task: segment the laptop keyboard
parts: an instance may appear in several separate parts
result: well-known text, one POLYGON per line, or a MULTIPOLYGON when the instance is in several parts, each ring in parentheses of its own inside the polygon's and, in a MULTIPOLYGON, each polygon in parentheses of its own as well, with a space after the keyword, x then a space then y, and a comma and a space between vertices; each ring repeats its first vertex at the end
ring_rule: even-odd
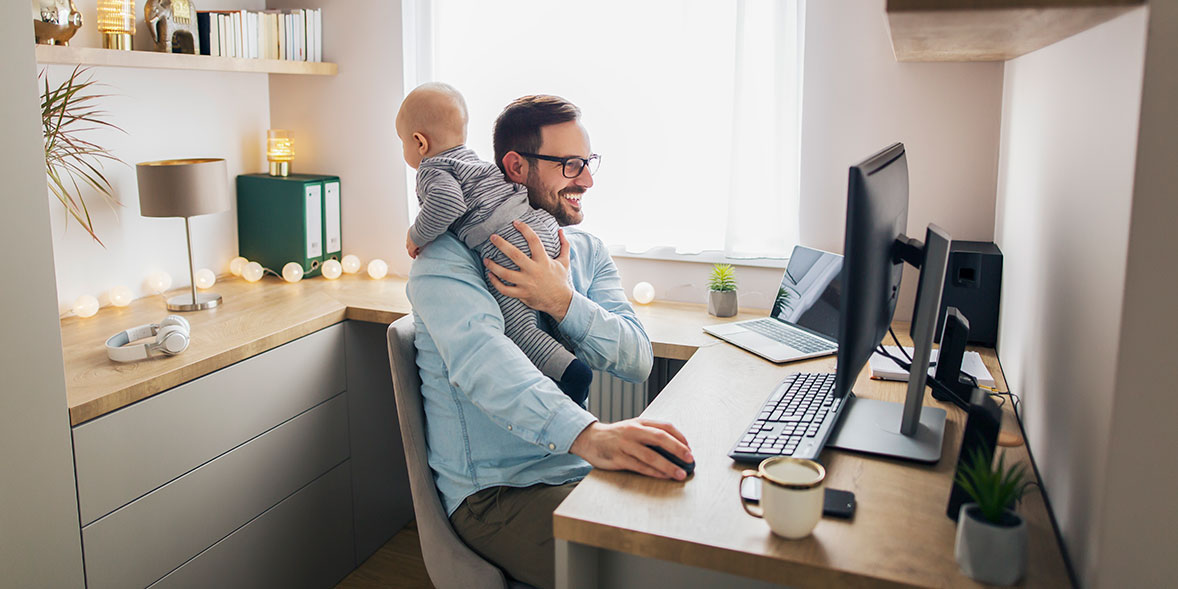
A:
POLYGON ((741 324, 745 328, 790 346, 806 354, 816 353, 836 349, 835 345, 797 329, 786 326, 774 319, 766 318, 741 324))
POLYGON ((835 380, 835 373, 799 373, 788 376, 774 391, 764 403, 758 414, 729 454, 734 459, 741 462, 757 462, 773 456, 792 456, 800 458, 817 459, 838 416, 841 400, 831 395, 835 380))

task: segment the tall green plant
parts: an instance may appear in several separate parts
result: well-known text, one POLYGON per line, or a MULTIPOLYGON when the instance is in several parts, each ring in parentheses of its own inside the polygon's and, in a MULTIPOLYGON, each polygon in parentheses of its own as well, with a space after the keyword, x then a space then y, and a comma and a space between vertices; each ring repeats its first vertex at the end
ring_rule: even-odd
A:
POLYGON ((1011 508, 1023 496, 1025 472, 1020 464, 1015 464, 1007 468, 1004 463, 1005 453, 999 456, 997 464, 992 466, 993 457, 990 452, 980 447, 974 447, 957 474, 956 481, 978 506, 984 519, 994 524, 1001 524, 1005 510, 1011 508))
POLYGON ((709 279, 709 286, 710 290, 724 292, 736 290, 735 272, 732 266, 728 264, 714 264, 711 275, 709 279))
POLYGON ((79 66, 74 69, 67 79, 55 88, 51 88, 45 70, 40 71, 39 77, 44 83, 41 105, 46 171, 49 189, 73 218, 85 229, 94 240, 105 247, 96 234, 87 204, 82 195, 82 186, 92 187, 110 206, 120 204, 114 194, 112 186, 103 172, 105 161, 124 163, 104 148, 81 137, 85 133, 101 128, 122 129, 103 119, 108 114, 98 109, 98 103, 108 95, 92 93, 95 83, 87 69, 79 66))

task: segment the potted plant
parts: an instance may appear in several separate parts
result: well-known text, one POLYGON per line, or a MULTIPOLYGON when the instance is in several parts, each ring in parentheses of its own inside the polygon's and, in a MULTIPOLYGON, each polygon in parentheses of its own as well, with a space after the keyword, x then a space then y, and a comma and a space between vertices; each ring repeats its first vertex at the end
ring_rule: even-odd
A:
POLYGON ((955 549, 956 560, 966 575, 980 582, 996 585, 1010 585, 1019 581, 1025 573, 1027 560, 1027 530, 1025 521, 1012 509, 1023 493, 1025 473, 1021 465, 1016 464, 1006 467, 1003 454, 994 466, 991 452, 976 447, 959 471, 956 480, 974 502, 963 504, 959 513, 955 549))
POLYGON ((39 76, 44 82, 44 90, 41 97, 41 111, 44 142, 45 167, 49 190, 61 203, 70 216, 74 218, 95 241, 104 246, 95 231, 88 206, 82 195, 89 191, 95 192, 112 206, 119 204, 112 185, 103 172, 103 162, 124 163, 106 149, 83 137, 89 132, 103 128, 123 131, 105 120, 106 114, 98 105, 107 95, 92 93, 96 84, 88 74, 88 70, 79 66, 56 88, 51 87, 46 72, 42 71, 39 76))
POLYGON ((730 317, 736 315, 738 307, 735 275, 733 267, 728 264, 714 264, 709 281, 708 312, 712 315, 719 317, 730 317))

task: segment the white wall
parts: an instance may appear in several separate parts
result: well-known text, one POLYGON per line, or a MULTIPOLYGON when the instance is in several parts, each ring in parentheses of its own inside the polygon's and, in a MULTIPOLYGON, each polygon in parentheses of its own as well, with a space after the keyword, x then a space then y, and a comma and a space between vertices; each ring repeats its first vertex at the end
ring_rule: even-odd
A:
POLYGON ((995 240, 1005 254, 998 350, 1011 391, 1023 397, 1022 410, 1028 437, 1076 571, 1085 585, 1093 583, 1099 565, 1100 511, 1104 495, 1112 411, 1124 297, 1145 42, 1146 9, 1142 9, 1006 63, 995 240))
MULTIPOLYGON (((381 0, 328 0, 316 3, 323 11, 324 60, 340 64, 337 77, 272 76, 270 80, 270 109, 273 126, 294 130, 296 153, 295 171, 340 175, 343 253, 357 255, 364 261, 379 257, 389 263, 391 273, 407 276, 410 262, 403 244, 409 223, 406 210, 406 169, 393 122, 404 93, 402 89, 401 3, 381 0)), ((267 6, 278 8, 305 6, 302 0, 271 0, 267 6)))
POLYGON ((84 587, 81 542, 60 337, 55 307, 54 268, 44 192, 43 159, 40 135, 32 31, 26 2, 6 2, 0 5, 0 79, 5 82, 0 98, 0 128, 5 131, 0 147, 0 177, 4 177, 6 202, 0 220, 0 247, 9 252, 10 267, 20 269, 10 274, 0 292, 0 333, 4 334, 0 354, 0 374, 4 374, 0 392, 0 577, 2 585, 16 587, 84 587))
MULTIPOLYGON (((897 63, 892 53, 883 0, 825 0, 807 2, 803 102, 801 181, 801 241, 804 245, 842 253, 848 168, 893 142, 902 141, 907 148, 910 177, 909 232, 922 240, 927 223, 937 223, 957 239, 990 241, 993 237, 994 205, 1002 92, 1002 63, 897 63)), ((661 299, 703 302, 707 269, 693 264, 661 264, 616 258, 627 289, 642 279, 654 283, 661 299)), ((769 308, 782 273, 742 267, 742 305, 769 308)), ((910 318, 918 273, 907 270, 897 318, 910 318)))
MULTIPOLYGON (((95 77, 112 85, 108 110, 129 135, 100 133, 101 140, 128 163, 189 155, 226 157, 231 177, 264 169, 264 129, 275 126, 295 131, 298 171, 340 174, 343 180, 343 222, 345 253, 385 258, 394 274, 407 275, 409 263, 402 244, 407 224, 404 171, 391 121, 404 91, 401 87, 400 2, 323 2, 325 59, 341 64, 339 76, 315 77, 97 68, 95 77), (174 112, 185 114, 175 131, 166 131, 174 112)), ((802 168, 802 242, 835 252, 842 249, 847 167, 894 140, 904 141, 909 149, 912 188, 910 226, 921 235, 928 220, 935 220, 958 238, 988 240, 992 238, 994 181, 1001 89, 1001 64, 897 64, 892 56, 881 0, 868 6, 854 0, 808 3, 802 168)), ((142 282, 151 270, 163 269, 173 276, 176 288, 188 283, 182 220, 140 218, 133 168, 110 169, 124 207, 114 212, 100 205, 92 211, 105 251, 75 226, 67 228, 59 205, 51 204, 61 310, 65 310, 79 294, 101 295, 117 284, 145 294, 142 282)), ((660 299, 703 302, 708 264, 667 263, 617 258, 626 289, 642 279, 654 283, 660 299)), ((196 265, 224 273, 226 263, 236 252, 235 212, 192 218, 196 265)), ((768 308, 780 277, 779 270, 740 267, 742 306, 768 308)), ((908 317, 915 278, 911 272, 903 291, 899 317, 908 317)), ((98 32, 87 26, 75 38, 74 45, 97 46, 98 32)), ((272 0, 267 7, 302 6, 295 0, 272 0)), ((95 0, 81 0, 78 7, 92 17, 95 0)), ((206 1, 200 9, 230 7, 223 2, 206 1)), ((144 26, 136 36, 137 47, 148 42, 144 26)), ((49 68, 56 79, 68 68, 49 68)), ((256 1, 231 7, 261 8, 256 1)))
POLYGON ((1174 302, 1178 281, 1172 258, 1178 247, 1174 223, 1178 218, 1178 198, 1174 198, 1178 180, 1178 72, 1178 3, 1157 2, 1150 4, 1144 83, 1129 236, 1114 400, 1110 420, 1103 505, 1097 507, 1102 526, 1097 553, 1100 559, 1094 571, 1093 587, 1160 587, 1174 584, 1178 574, 1178 559, 1174 559, 1174 547, 1178 545, 1178 510, 1173 505, 1178 492, 1178 471, 1175 467, 1174 451, 1178 446, 1178 429, 1173 422, 1178 413, 1178 367, 1174 334, 1178 332, 1178 314, 1174 302))
MULTIPOLYGON (((988 241, 992 240, 1002 86, 1002 63, 898 63, 893 57, 883 1, 865 2, 859 0, 824 1, 807 3, 806 73, 803 104, 802 197, 802 243, 841 253, 845 222, 847 168, 895 141, 905 143, 910 176, 909 235, 923 240, 926 225, 933 221, 957 239, 988 241)), ((907 268, 897 317, 909 318, 918 274, 907 268)))
MULTIPOLYGON (((123 207, 107 207, 95 191, 84 191, 97 234, 107 247, 100 246, 66 214, 55 198, 48 195, 60 310, 65 311, 82 293, 98 296, 102 305, 108 303, 105 293, 113 286, 124 285, 140 296, 147 294, 143 281, 150 272, 163 269, 174 278, 173 289, 190 284, 183 220, 140 217, 134 164, 144 161, 188 157, 213 157, 226 158, 231 195, 236 174, 265 171, 265 132, 270 123, 267 74, 121 68, 93 68, 93 78, 106 86, 97 90, 111 96, 101 103, 110 121, 124 129, 125 134, 107 130, 93 132, 91 138, 130 165, 106 165, 106 172, 123 207)), ((237 252, 235 211, 191 218, 195 268, 209 267, 219 274, 227 272, 227 263, 237 252)), ((86 22, 71 41, 71 46, 101 46, 94 23, 96 0, 74 0, 86 22)), ((262 1, 206 0, 198 4, 200 9, 263 8, 262 1)), ((140 21, 135 39, 136 48, 149 48, 150 38, 142 21, 142 4, 136 5, 140 21)), ((73 66, 38 66, 48 70, 52 86, 67 77, 73 66)))

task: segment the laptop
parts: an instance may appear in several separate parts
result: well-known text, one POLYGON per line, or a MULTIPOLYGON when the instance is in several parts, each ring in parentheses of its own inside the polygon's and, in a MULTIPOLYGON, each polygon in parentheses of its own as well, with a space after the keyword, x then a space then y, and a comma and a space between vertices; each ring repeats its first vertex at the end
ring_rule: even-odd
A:
POLYGON ((706 332, 776 363, 782 363, 832 354, 836 353, 842 278, 843 256, 801 246, 796 246, 791 255, 769 317, 703 327, 706 332))

